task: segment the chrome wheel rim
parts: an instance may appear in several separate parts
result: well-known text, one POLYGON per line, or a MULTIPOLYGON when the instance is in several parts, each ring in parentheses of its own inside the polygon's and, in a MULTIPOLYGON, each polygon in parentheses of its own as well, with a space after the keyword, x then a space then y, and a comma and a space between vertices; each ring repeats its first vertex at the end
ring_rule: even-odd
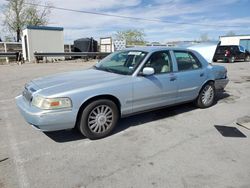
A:
POLYGON ((96 107, 90 112, 90 113, 88 117, 88 126, 91 132, 96 133, 102 133, 106 131, 111 127, 113 120, 113 112, 111 108, 109 106, 105 105, 100 105, 96 107))
POLYGON ((206 86, 205 86, 204 90, 203 88, 201 95, 202 93, 201 100, 202 98, 202 103, 207 106, 208 104, 209 106, 212 102, 214 97, 214 90, 212 86, 208 85, 206 86))
POLYGON ((250 61, 250 56, 247 56, 246 61, 250 61))
POLYGON ((235 61, 235 57, 233 55, 231 58, 231 62, 234 62, 235 61))

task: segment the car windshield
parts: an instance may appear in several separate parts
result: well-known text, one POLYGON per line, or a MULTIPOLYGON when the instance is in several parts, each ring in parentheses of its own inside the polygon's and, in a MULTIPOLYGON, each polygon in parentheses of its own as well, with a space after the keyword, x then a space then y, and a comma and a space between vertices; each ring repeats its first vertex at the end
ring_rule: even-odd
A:
POLYGON ((147 52, 139 51, 134 51, 127 50, 129 51, 123 51, 115 52, 103 59, 98 63, 95 66, 96 69, 119 74, 127 75, 131 75, 146 56, 147 54, 147 52))

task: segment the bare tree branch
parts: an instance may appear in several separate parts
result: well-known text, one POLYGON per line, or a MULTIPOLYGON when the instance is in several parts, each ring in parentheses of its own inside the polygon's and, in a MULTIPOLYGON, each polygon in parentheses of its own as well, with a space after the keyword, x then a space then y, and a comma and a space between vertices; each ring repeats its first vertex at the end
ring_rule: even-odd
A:
MULTIPOLYGON (((12 0, 5 6, 4 11, 4 17, 5 15, 4 25, 8 28, 9 32, 13 33, 16 32, 16 41, 20 41, 20 37, 22 29, 27 25, 33 25, 37 26, 42 25, 47 25, 48 21, 48 18, 51 12, 50 8, 46 7, 42 9, 39 7, 35 5, 28 5, 26 4, 27 0, 12 0)), ((29 0, 28 3, 31 4, 39 4, 41 3, 37 0, 29 0)), ((50 3, 45 3, 48 4, 50 3)))

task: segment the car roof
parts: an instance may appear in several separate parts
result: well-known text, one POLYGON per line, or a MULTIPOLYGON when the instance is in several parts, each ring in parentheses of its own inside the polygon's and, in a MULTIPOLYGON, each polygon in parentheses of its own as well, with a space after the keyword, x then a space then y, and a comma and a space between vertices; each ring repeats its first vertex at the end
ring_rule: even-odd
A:
POLYGON ((193 51, 191 50, 186 48, 176 47, 170 47, 154 46, 140 46, 142 47, 137 47, 127 48, 124 50, 135 50, 149 52, 161 51, 166 50, 180 50, 193 51))

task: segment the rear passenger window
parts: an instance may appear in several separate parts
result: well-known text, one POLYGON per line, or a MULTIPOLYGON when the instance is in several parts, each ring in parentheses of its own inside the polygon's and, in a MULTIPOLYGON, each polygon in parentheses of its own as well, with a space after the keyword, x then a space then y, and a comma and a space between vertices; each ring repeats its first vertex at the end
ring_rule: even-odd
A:
POLYGON ((202 67, 200 62, 199 61, 191 52, 179 51, 174 51, 175 56, 177 61, 178 70, 180 71, 193 70, 198 69, 202 67))

